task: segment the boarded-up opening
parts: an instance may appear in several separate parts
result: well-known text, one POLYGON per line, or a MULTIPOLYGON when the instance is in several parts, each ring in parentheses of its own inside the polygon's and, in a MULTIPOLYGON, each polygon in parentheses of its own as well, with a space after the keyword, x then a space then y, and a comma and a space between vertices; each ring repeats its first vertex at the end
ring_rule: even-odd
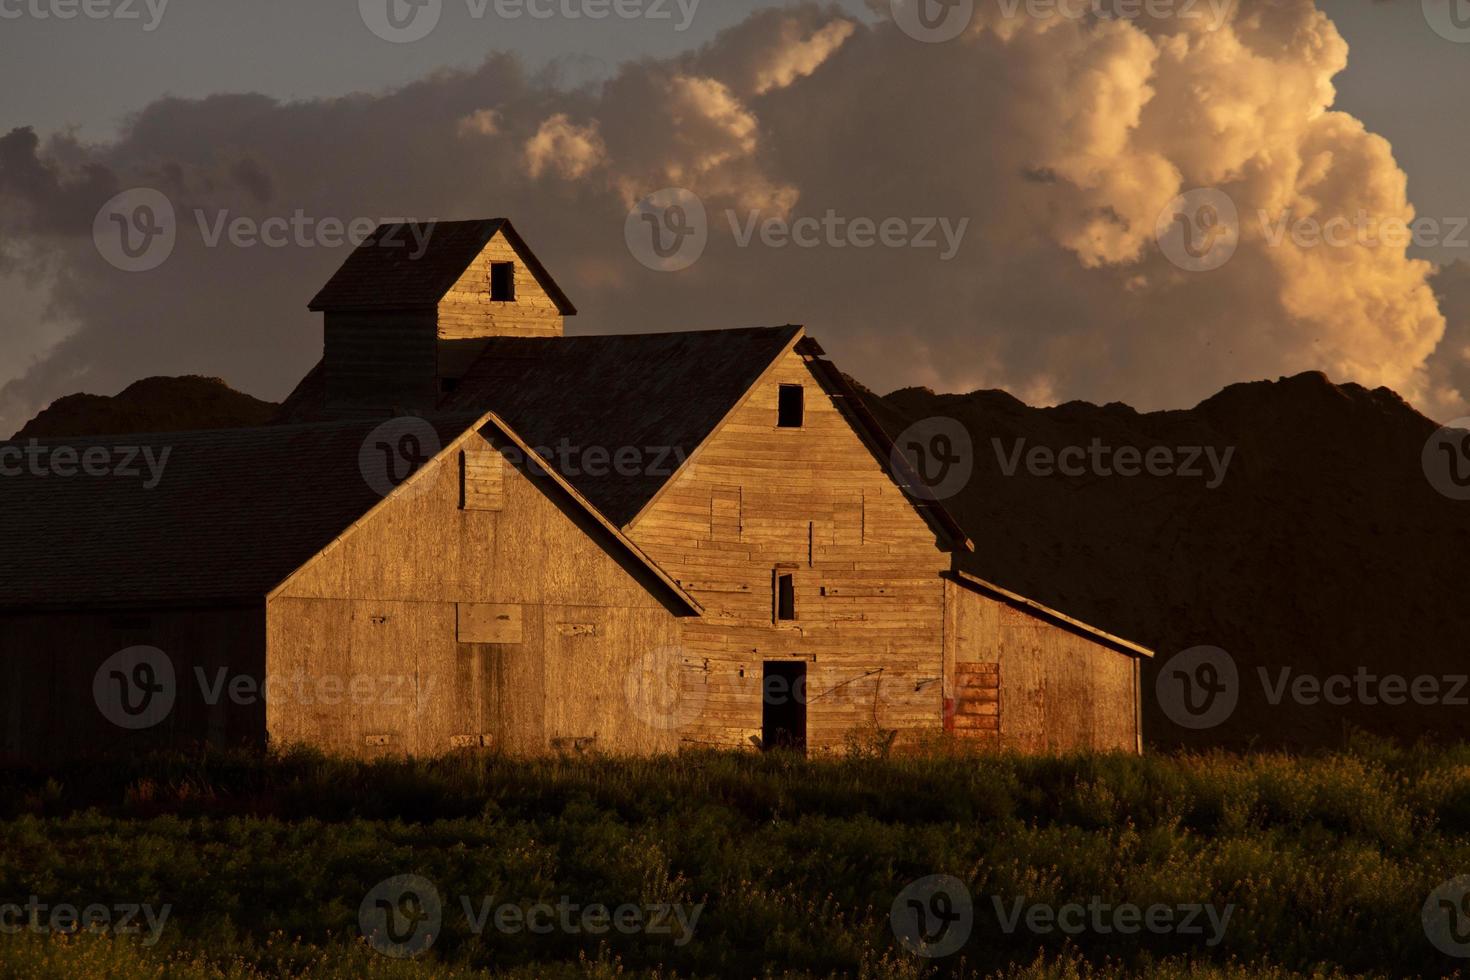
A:
POLYGON ((516 297, 515 282, 515 264, 511 262, 493 262, 490 267, 491 289, 491 300, 497 302, 514 302, 516 297))
POLYGON ((960 738, 983 741, 998 742, 1000 727, 1000 684, 998 663, 959 663, 955 665, 956 677, 956 698, 953 725, 955 735, 960 738))
POLYGON ((504 461, 498 452, 491 450, 461 452, 461 510, 498 511, 504 507, 504 461))
POLYGON ((805 662, 781 661, 766 661, 763 665, 762 751, 784 748, 805 753, 807 741, 807 666, 805 662))
POLYGON ((804 423, 804 387, 800 385, 779 385, 778 426, 782 428, 801 428, 804 423))

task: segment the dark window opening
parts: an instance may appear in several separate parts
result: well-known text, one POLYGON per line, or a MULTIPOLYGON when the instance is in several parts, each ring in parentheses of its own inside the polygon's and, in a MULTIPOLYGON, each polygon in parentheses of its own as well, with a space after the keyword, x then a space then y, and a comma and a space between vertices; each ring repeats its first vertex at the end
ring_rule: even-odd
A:
POLYGON ((778 621, 786 621, 795 620, 794 599, 794 577, 790 574, 779 574, 777 578, 776 597, 776 617, 778 621))
POLYGON ((780 385, 779 390, 778 427, 787 428, 801 428, 804 423, 804 385, 780 385))
POLYGON ((491 263, 491 300, 498 302, 515 302, 515 263, 510 262, 491 263))
POLYGON ((805 752, 807 741, 807 664, 803 662, 779 661, 766 661, 763 665, 763 702, 761 746, 763 750, 783 749, 805 752))

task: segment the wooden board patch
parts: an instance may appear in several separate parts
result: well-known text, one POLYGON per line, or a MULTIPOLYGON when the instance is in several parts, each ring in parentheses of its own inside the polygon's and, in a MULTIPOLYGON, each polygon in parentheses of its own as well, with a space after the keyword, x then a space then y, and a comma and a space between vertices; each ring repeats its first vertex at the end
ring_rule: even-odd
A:
POLYGON ((493 450, 461 452, 461 507, 465 510, 488 511, 501 511, 504 506, 504 461, 500 454, 493 450))
POLYGON ((947 705, 945 726, 959 738, 969 740, 998 740, 1000 730, 1000 680, 998 663, 962 663, 955 663, 956 696, 947 705))
POLYGON ((522 606, 470 603, 458 603, 457 608, 457 639, 462 643, 513 644, 521 643, 523 638, 522 606))

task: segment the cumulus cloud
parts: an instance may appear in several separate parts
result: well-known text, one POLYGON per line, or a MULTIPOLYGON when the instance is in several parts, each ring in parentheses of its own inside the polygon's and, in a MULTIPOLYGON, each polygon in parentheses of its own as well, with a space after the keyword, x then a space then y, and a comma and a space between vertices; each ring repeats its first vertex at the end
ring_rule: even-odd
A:
POLYGON ((526 170, 530 177, 537 178, 551 170, 565 180, 581 180, 605 162, 606 150, 595 123, 579 126, 573 123, 566 114, 558 113, 545 121, 537 132, 527 143, 525 149, 526 170))
POLYGON ((1296 228, 1351 221, 1356 228, 1413 220, 1404 177, 1387 143, 1332 105, 1349 49, 1312 0, 1243 0, 1215 21, 1006 16, 1000 5, 982 4, 968 32, 948 44, 919 43, 885 18, 862 22, 816 3, 758 13, 694 52, 626 64, 599 86, 566 91, 526 74, 513 57, 495 55, 476 71, 442 72, 387 94, 285 103, 247 94, 147 105, 115 143, 92 146, 18 130, 0 141, 0 263, 31 270, 50 295, 45 309, 72 332, 16 363, 0 391, 0 419, 13 428, 48 399, 80 387, 109 392, 146 373, 213 373, 263 396, 280 397, 320 354, 320 329, 303 305, 346 254, 342 248, 298 244, 286 249, 209 247, 195 216, 451 217, 508 214, 583 310, 572 331, 613 332, 804 322, 846 370, 873 386, 1005 387, 1030 400, 1123 400, 1144 408, 1188 405, 1235 381, 1319 368, 1340 379, 1394 387, 1428 412, 1455 412, 1469 389, 1462 324, 1449 338, 1428 265, 1366 234, 1338 246, 1306 243, 1296 228), (130 276, 105 265, 90 242, 92 215, 115 192, 138 185, 162 190, 180 213, 176 253, 159 269, 130 276), (636 263, 622 241, 628 207, 669 185, 698 193, 710 218, 710 246, 697 264, 677 274, 653 272, 636 263), (1181 269, 1160 250, 1155 226, 1177 195, 1203 187, 1223 191, 1239 213, 1236 253, 1213 271, 1181 269), (760 235, 761 223, 776 219, 816 227, 817 248, 760 235), (919 244, 944 222, 966 229, 956 254, 919 244), (860 233, 864 223, 894 229, 897 248, 860 233))

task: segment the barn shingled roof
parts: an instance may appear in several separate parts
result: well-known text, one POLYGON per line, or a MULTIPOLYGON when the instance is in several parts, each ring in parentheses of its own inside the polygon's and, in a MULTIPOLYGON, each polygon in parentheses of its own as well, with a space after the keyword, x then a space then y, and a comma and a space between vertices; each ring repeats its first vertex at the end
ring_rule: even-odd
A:
POLYGON ((439 302, 496 234, 502 233, 564 316, 576 315, 576 308, 506 218, 421 223, 386 223, 379 226, 348 258, 309 304, 311 311, 431 308, 439 302))
MULTIPOLYGON (((142 475, 34 475, 25 465, 20 473, 0 476, 0 607, 258 599, 382 500, 361 475, 358 458, 366 436, 379 421, 42 440, 41 446, 108 447, 112 464, 123 464, 125 453, 138 449, 131 463, 142 475), (167 455, 158 484, 150 488, 143 450, 167 455)), ((476 422, 475 416, 435 421, 442 445, 476 422)), ((0 451, 11 445, 24 449, 30 443, 0 443, 0 451)))
MULTIPOLYGON (((210 431, 0 442, 0 449, 70 446, 81 456, 90 447, 106 447, 114 464, 129 454, 137 474, 86 475, 71 461, 64 464, 72 474, 34 473, 11 452, 0 456, 6 470, 0 481, 0 608, 191 605, 224 601, 257 602, 384 500, 365 478, 359 458, 368 436, 382 419, 210 431), (151 487, 144 449, 156 460, 167 450, 161 478, 151 487)), ((513 443, 522 440, 508 425, 483 412, 427 418, 444 448, 482 421, 513 443)), ((637 547, 605 523, 606 532, 650 570, 649 582, 661 581, 681 602, 692 603, 637 547)), ((571 497, 598 523, 595 511, 564 480, 531 474, 548 492, 571 497)))
MULTIPOLYGON (((599 446, 613 452, 624 446, 651 451, 643 472, 621 476, 613 468, 599 477, 578 466, 561 473, 613 523, 624 527, 673 474, 679 460, 690 455, 802 331, 798 326, 651 334, 536 338, 491 337, 456 390, 442 399, 434 411, 444 413, 495 411, 535 448, 554 451, 563 438, 581 450, 599 446), (667 466, 654 466, 662 450, 668 450, 667 466)), ((327 405, 324 375, 319 362, 283 404, 278 420, 287 423, 337 417, 340 407, 327 405)))

